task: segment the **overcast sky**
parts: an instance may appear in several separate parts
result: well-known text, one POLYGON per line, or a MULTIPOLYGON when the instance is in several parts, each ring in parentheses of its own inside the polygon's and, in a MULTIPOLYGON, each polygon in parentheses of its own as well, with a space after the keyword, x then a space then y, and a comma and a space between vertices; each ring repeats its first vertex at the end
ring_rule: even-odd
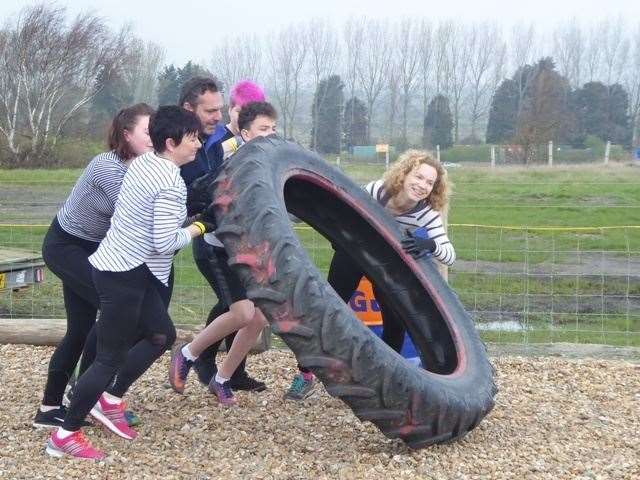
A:
MULTIPOLYGON (((129 22, 133 24, 137 35, 146 40, 152 40, 165 47, 167 63, 183 64, 188 58, 208 65, 212 46, 224 36, 238 32, 266 33, 287 24, 319 17, 334 19, 337 25, 350 16, 363 16, 392 19, 407 16, 427 17, 435 20, 452 18, 472 21, 493 20, 509 25, 522 21, 534 21, 544 27, 551 27, 557 23, 575 16, 584 22, 596 21, 602 17, 622 15, 631 22, 640 23, 640 0, 540 0, 523 2, 511 0, 478 0, 435 2, 424 0, 269 0, 209 1, 179 0, 174 2, 143 0, 93 0, 91 8, 115 28, 129 22)), ((0 20, 16 13, 25 5, 39 2, 32 0, 0 0, 0 20)), ((55 4, 67 7, 70 13, 75 14, 88 9, 86 0, 59 0, 55 4)))

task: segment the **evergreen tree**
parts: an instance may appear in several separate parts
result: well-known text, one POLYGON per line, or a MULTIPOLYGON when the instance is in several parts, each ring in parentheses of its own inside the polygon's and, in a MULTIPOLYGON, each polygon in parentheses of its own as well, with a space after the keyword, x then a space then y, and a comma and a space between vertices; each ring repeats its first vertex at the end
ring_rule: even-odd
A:
POLYGON ((452 132, 453 124, 453 119, 447 97, 442 95, 438 95, 433 98, 428 107, 423 126, 423 145, 427 148, 435 148, 437 144, 442 149, 450 148, 453 144, 452 132))
POLYGON ((570 102, 572 115, 574 119, 574 127, 571 138, 571 144, 582 148, 587 135, 592 135, 599 138, 604 142, 609 141, 613 143, 626 146, 630 145, 631 131, 628 113, 629 102, 626 90, 620 84, 615 84, 608 87, 600 82, 588 82, 572 93, 570 102))
POLYGON ((196 76, 206 76, 211 77, 212 75, 208 70, 198 64, 189 61, 181 68, 176 68, 173 64, 165 67, 159 76, 158 87, 158 101, 159 105, 165 105, 176 104, 179 100, 180 92, 182 87, 186 81, 196 76))
POLYGON ((210 77, 214 76, 205 68, 196 63, 189 61, 181 68, 177 71, 177 78, 179 89, 189 80, 197 76, 210 77))
POLYGON ((165 67, 158 77, 158 105, 169 105, 178 103, 179 98, 181 83, 179 83, 179 73, 173 64, 165 67))
POLYGON ((608 106, 607 138, 602 140, 608 140, 615 144, 622 145, 627 147, 631 147, 632 131, 632 127, 628 113, 629 109, 629 97, 623 86, 619 84, 613 84, 608 89, 608 106))
POLYGON ((344 85, 339 75, 332 75, 327 78, 321 80, 315 92, 312 107, 312 119, 311 148, 320 153, 340 153, 340 138, 343 106, 344 102, 344 85))
POLYGON ((367 139, 368 111, 365 103, 356 97, 352 97, 346 102, 343 120, 343 125, 344 145, 347 150, 352 151, 353 146, 358 145, 366 145, 367 139))
POLYGON ((570 105, 572 117, 572 129, 570 137, 570 142, 574 147, 582 148, 587 135, 593 135, 602 139, 606 136, 607 110, 607 104, 608 90, 606 86, 600 82, 588 82, 581 88, 575 90, 570 97, 570 105))
POLYGON ((132 95, 125 80, 116 72, 107 73, 103 70, 99 74, 97 78, 97 82, 99 86, 98 92, 91 101, 90 118, 90 130, 94 132, 104 132, 117 112, 121 109, 131 104, 133 100, 132 95))
POLYGON ((519 90, 517 82, 511 79, 504 80, 496 91, 492 99, 487 127, 486 140, 487 143, 497 143, 510 142, 513 138, 515 134, 515 129, 518 111, 519 95, 519 90))

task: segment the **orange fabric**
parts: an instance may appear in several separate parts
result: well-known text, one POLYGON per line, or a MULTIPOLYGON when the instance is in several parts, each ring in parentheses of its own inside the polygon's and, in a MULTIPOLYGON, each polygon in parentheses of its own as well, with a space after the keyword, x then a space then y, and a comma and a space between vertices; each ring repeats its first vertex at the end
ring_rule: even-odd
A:
POLYGON ((382 319, 378 304, 373 294, 372 285, 367 278, 363 277, 360 282, 349 303, 356 316, 367 326, 382 326, 382 319))

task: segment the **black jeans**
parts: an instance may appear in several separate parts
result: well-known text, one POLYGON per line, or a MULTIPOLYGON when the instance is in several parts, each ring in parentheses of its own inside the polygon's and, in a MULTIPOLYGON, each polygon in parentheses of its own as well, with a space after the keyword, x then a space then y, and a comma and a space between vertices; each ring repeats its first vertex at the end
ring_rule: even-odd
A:
MULTIPOLYGON (((216 295, 218 302, 210 311, 206 321, 207 326, 224 313, 229 311, 229 304, 247 297, 245 291, 236 283, 237 279, 226 262, 228 258, 224 250, 207 244, 200 237, 193 240, 193 248, 194 258, 197 268, 207 281, 216 295)), ((201 353, 197 361, 205 363, 211 362, 215 364, 217 354, 223 339, 210 346, 201 353)), ((236 379, 246 374, 246 356, 233 373, 231 378, 236 379)), ((224 338, 227 348, 231 346, 236 335, 235 331, 224 338)))
POLYGON ((42 250, 43 258, 47 267, 62 281, 64 303, 67 316, 67 329, 65 335, 57 346, 51 358, 48 369, 48 375, 43 398, 43 405, 54 406, 61 405, 65 387, 71 376, 82 353, 86 339, 95 322, 99 301, 91 276, 91 266, 87 258, 96 251, 99 243, 88 241, 69 234, 62 229, 55 217, 44 239, 42 250))
POLYGON ((117 396, 121 396, 127 388, 145 372, 152 364, 175 340, 175 329, 168 314, 167 308, 171 290, 159 282, 144 264, 132 270, 124 272, 104 272, 94 269, 91 274, 100 299, 101 316, 96 325, 97 343, 97 351, 95 360, 83 375, 77 381, 63 428, 72 431, 78 430, 83 420, 105 390, 117 396), (165 327, 157 329, 158 333, 135 342, 143 325, 143 319, 154 319, 154 325, 165 327))
MULTIPOLYGON (((362 270, 343 249, 336 249, 330 265, 328 277, 328 282, 344 302, 348 302, 356 289, 363 274, 362 270)), ((373 285, 373 292, 380 307, 383 325, 382 340, 397 352, 401 351, 403 345, 406 330, 403 322, 393 309, 389 307, 390 303, 386 299, 385 293, 373 285)))

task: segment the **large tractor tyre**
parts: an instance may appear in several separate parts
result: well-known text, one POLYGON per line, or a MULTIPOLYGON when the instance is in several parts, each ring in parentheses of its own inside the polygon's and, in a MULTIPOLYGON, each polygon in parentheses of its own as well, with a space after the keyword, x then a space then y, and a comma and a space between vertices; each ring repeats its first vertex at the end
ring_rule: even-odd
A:
POLYGON ((274 136, 252 140, 235 154, 209 188, 209 197, 214 199, 219 227, 216 232, 230 255, 229 263, 241 278, 249 297, 265 314, 273 329, 291 349, 302 366, 310 368, 323 383, 328 393, 343 400, 360 420, 373 422, 386 436, 401 439, 413 448, 450 441, 461 437, 474 428, 493 407, 496 390, 492 368, 472 320, 455 294, 443 280, 430 259, 416 260, 402 250, 400 242, 403 233, 393 218, 359 186, 319 157, 295 144, 274 136), (361 323, 327 283, 308 256, 293 230, 288 212, 305 221, 333 244, 348 251, 373 283, 386 292, 390 306, 403 317, 406 327, 422 358, 423 368, 413 366, 385 344, 361 323))

